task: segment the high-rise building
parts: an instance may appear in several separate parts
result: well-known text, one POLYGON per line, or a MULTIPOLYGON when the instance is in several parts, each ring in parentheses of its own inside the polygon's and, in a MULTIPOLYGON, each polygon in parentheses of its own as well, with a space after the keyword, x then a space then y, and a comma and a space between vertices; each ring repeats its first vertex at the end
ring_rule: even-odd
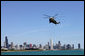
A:
POLYGON ((55 49, 57 49, 57 44, 56 44, 52 47, 55 49))
POLYGON ((26 45, 27 45, 25 41, 23 44, 24 45, 23 48, 26 49, 26 45))
POLYGON ((32 48, 32 44, 29 44, 29 47, 32 48))
POLYGON ((64 44, 65 45, 61 46, 61 49, 65 50, 66 49, 66 45, 64 44))
POLYGON ((11 44, 9 44, 9 49, 11 49, 11 44))
POLYGON ((48 41, 48 49, 50 49, 50 46, 48 41))
POLYGON ((6 42, 4 42, 4 48, 6 48, 6 42))
POLYGON ((80 49, 80 43, 78 43, 78 49, 80 49))
MULTIPOLYGON (((44 47, 45 50, 49 50, 48 45, 47 43, 44 47)), ((52 49, 51 48, 51 50, 52 50, 52 49)))
POLYGON ((61 44, 59 40, 58 43, 59 44, 61 44))
POLYGON ((13 48, 13 42, 11 42, 11 48, 13 48))
POLYGON ((23 43, 25 47, 26 43, 26 42, 23 43))
POLYGON ((26 47, 29 48, 29 44, 27 44, 26 47))
POLYGON ((74 44, 72 44, 72 49, 74 49, 74 44))
POLYGON ((71 49, 71 45, 69 44, 67 44, 66 49, 71 49))
POLYGON ((33 43, 33 48, 37 48, 38 47, 34 44, 33 43))
POLYGON ((58 45, 61 46, 60 40, 59 42, 58 40, 58 45))
POLYGON ((23 48, 23 46, 21 45, 19 45, 20 50, 24 49, 23 48))
POLYGON ((66 45, 64 43, 64 49, 66 49, 66 45))
POLYGON ((58 47, 57 45, 58 49, 61 49, 61 44, 59 40, 58 42, 58 47))
POLYGON ((42 49, 42 45, 40 44, 39 43, 39 48, 42 49))
POLYGON ((53 40, 51 38, 50 43, 50 49, 53 50, 53 40))
POLYGON ((15 49, 18 50, 18 45, 15 45, 15 49))
POLYGON ((8 48, 9 47, 8 42, 7 35, 5 38, 6 48, 8 48))

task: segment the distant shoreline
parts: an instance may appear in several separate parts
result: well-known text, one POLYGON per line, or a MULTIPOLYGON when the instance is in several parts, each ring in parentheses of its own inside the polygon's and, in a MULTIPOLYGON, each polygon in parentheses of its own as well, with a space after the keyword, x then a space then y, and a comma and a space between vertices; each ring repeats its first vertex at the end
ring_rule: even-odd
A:
POLYGON ((20 52, 25 51, 45 51, 43 50, 12 50, 14 51, 9 50, 7 51, 0 51, 3 52, 17 52, 20 51, 18 52, 22 51, 20 52))
MULTIPOLYGON (((11 50, 8 50, 8 51, 1 51, 1 52, 23 52, 23 51, 55 51, 55 50, 13 50, 11 51, 11 50)), ((74 50, 84 50, 84 49, 74 49, 74 50)), ((57 51, 57 50, 56 50, 57 51)), ((62 51, 62 50, 61 51, 62 51)))

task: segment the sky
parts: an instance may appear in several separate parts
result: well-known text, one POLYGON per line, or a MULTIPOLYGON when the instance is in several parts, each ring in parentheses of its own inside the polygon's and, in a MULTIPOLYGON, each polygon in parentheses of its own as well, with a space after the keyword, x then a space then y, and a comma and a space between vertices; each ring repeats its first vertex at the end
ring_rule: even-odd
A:
POLYGON ((78 48, 78 43, 82 44, 81 45, 81 48, 84 48, 84 1, 1 1, 1 43, 2 47, 4 45, 5 37, 6 35, 8 38, 9 45, 12 41, 13 42, 15 46, 17 44, 19 45, 25 43, 23 42, 27 42, 27 44, 32 43, 32 44, 36 44, 36 45, 40 44, 44 45, 51 40, 50 39, 54 40, 53 41, 54 45, 60 41, 61 43, 61 45, 68 44, 72 44, 70 45, 74 44, 74 48, 78 48), (51 16, 55 16, 53 15, 58 14, 55 20, 58 21, 62 22, 61 23, 56 25, 52 23, 49 23, 49 19, 47 18, 43 18, 45 17, 47 17, 43 15, 45 14, 51 16))

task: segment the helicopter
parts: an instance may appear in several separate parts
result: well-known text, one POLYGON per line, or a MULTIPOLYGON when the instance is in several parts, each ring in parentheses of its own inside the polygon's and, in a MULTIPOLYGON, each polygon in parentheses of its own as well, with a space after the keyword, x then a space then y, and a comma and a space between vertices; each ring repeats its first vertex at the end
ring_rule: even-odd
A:
POLYGON ((61 23, 55 20, 55 16, 59 15, 57 14, 53 16, 49 16, 44 14, 44 16, 48 16, 46 18, 48 17, 49 21, 49 23, 54 23, 55 25, 61 23))

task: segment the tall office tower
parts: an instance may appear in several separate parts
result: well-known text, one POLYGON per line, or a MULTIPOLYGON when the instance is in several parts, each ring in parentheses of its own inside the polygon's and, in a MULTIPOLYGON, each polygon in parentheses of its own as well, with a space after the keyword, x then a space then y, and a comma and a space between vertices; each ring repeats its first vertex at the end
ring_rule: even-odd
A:
POLYGON ((58 49, 61 49, 61 44, 59 40, 58 43, 58 49))
POLYGON ((48 49, 50 49, 50 46, 48 41, 48 49))
POLYGON ((26 44, 27 46, 26 42, 23 43, 24 47, 23 45, 24 49, 26 49, 26 44))
POLYGON ((67 44, 66 49, 71 49, 71 45, 69 44, 67 44))
POLYGON ((58 44, 61 45, 60 41, 58 41, 58 44))
POLYGON ((9 49, 11 49, 11 44, 9 44, 9 49))
POLYGON ((39 43, 39 48, 42 49, 42 45, 40 44, 39 43))
POLYGON ((78 49, 80 49, 80 43, 78 43, 78 49))
POLYGON ((29 44, 27 44, 26 47, 29 48, 29 44))
POLYGON ((26 46, 26 42, 22 43, 25 45, 23 46, 26 46))
POLYGON ((66 49, 66 45, 64 43, 63 47, 65 48, 62 49, 66 49))
POLYGON ((32 48, 32 44, 30 44, 29 47, 32 48))
POLYGON ((6 48, 6 42, 4 42, 4 48, 6 48))
POLYGON ((74 49, 74 44, 72 44, 72 49, 74 49))
POLYGON ((7 35, 5 38, 6 48, 10 47, 8 46, 8 42, 7 35))
POLYGON ((15 49, 18 50, 18 45, 15 45, 15 49))
POLYGON ((24 49, 23 48, 23 46, 21 45, 19 45, 20 50, 24 49))
POLYGON ((11 48, 13 48, 13 42, 11 42, 11 48))
POLYGON ((33 44, 33 48, 36 48, 36 46, 37 45, 33 44))
POLYGON ((53 40, 51 38, 50 43, 50 49, 53 50, 53 40))

